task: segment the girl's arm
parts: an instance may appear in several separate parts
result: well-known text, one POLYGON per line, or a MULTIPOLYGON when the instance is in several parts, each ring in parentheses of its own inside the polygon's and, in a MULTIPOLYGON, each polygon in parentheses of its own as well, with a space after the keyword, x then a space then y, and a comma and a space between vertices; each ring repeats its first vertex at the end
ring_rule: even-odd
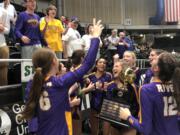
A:
POLYGON ((140 132, 144 134, 150 134, 152 130, 152 119, 153 107, 152 103, 153 104, 151 100, 149 95, 148 90, 143 87, 142 88, 140 91, 140 115, 139 120, 138 120, 132 116, 129 110, 130 109, 125 108, 121 108, 120 111, 120 118, 124 120, 127 120, 130 124, 131 126, 135 128, 140 132))
POLYGON ((95 19, 93 23, 94 24, 93 27, 93 37, 95 37, 91 39, 91 45, 87 55, 86 56, 83 63, 82 64, 78 69, 73 72, 69 72, 63 76, 61 77, 57 77, 56 80, 54 80, 59 87, 66 86, 64 87, 68 87, 70 86, 76 82, 80 79, 91 69, 95 62, 96 57, 99 45, 99 40, 98 36, 99 37, 101 33, 103 28, 101 24, 100 25, 101 21, 99 21, 96 23, 95 19))

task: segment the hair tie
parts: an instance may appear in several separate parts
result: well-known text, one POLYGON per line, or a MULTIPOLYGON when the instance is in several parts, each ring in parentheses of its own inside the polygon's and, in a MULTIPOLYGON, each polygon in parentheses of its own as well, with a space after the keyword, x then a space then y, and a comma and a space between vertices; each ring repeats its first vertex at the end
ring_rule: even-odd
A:
POLYGON ((35 71, 37 72, 41 72, 42 70, 42 68, 41 67, 37 67, 35 71))

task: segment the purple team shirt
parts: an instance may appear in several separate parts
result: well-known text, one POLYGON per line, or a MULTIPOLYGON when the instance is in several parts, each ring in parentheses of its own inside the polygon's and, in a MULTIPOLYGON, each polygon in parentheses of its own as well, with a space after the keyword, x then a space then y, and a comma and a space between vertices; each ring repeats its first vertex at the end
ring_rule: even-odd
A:
POLYGON ((23 35, 28 37, 30 39, 30 43, 26 44, 21 41, 21 45, 23 46, 32 45, 40 44, 41 34, 40 35, 39 22, 40 18, 37 14, 33 13, 35 14, 29 14, 25 11, 23 12, 21 12, 18 16, 18 20, 17 18, 15 29, 15 33, 17 38, 21 39, 21 38, 23 35))
MULTIPOLYGON (((55 76, 52 76, 45 82, 43 92, 47 92, 48 94, 48 98, 50 102, 50 107, 47 111, 43 111, 39 104, 37 115, 38 125, 38 130, 37 134, 40 135, 70 135, 69 129, 73 130, 71 129, 73 128, 68 126, 68 122, 66 118, 66 113, 70 113, 70 109, 68 93, 69 88, 78 80, 82 78, 90 69, 93 65, 95 61, 99 45, 99 39, 94 37, 91 41, 91 46, 87 55, 83 62, 82 66, 73 72, 69 72, 64 75, 59 77, 55 76)), ((35 126, 37 123, 34 123, 35 126)))
MULTIPOLYGON (((91 104, 91 108, 99 112, 101 108, 102 102, 104 95, 104 94, 102 90, 95 89, 97 90, 90 92, 92 93, 92 97, 90 102, 91 104)), ((101 77, 97 78, 95 75, 95 73, 90 75, 89 78, 92 83, 94 83, 98 82, 98 81, 102 83, 106 82, 110 82, 112 78, 112 75, 109 73, 105 72, 101 77)))
POLYGON ((154 74, 151 68, 147 69, 147 71, 145 73, 145 78, 143 83, 146 84, 150 83, 151 80, 154 75, 154 74))
POLYGON ((171 83, 167 84, 163 84, 160 82, 152 82, 152 83, 144 85, 142 87, 140 91, 140 117, 139 121, 132 116, 129 119, 131 125, 144 135, 180 135, 180 130, 178 126, 177 104, 173 96, 173 86, 171 83))

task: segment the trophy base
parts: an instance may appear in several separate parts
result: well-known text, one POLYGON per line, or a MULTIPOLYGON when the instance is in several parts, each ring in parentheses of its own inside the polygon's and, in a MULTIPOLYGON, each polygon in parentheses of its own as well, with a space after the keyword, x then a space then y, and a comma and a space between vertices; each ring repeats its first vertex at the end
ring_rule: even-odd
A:
POLYGON ((130 108, 129 105, 122 103, 117 100, 114 100, 104 99, 103 102, 99 116, 95 116, 98 118, 109 122, 114 125, 124 127, 130 127, 129 123, 128 122, 121 119, 120 119, 119 115, 120 117, 120 107, 126 108, 130 108))

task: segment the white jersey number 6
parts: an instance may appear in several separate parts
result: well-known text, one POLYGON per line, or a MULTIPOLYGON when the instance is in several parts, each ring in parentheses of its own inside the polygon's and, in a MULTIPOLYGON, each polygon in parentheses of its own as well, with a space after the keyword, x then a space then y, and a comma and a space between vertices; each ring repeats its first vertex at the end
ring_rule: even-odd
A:
POLYGON ((48 96, 49 96, 47 91, 43 91, 43 92, 40 97, 39 103, 40 105, 40 109, 44 111, 48 111, 51 107, 51 105, 50 100, 48 96))

